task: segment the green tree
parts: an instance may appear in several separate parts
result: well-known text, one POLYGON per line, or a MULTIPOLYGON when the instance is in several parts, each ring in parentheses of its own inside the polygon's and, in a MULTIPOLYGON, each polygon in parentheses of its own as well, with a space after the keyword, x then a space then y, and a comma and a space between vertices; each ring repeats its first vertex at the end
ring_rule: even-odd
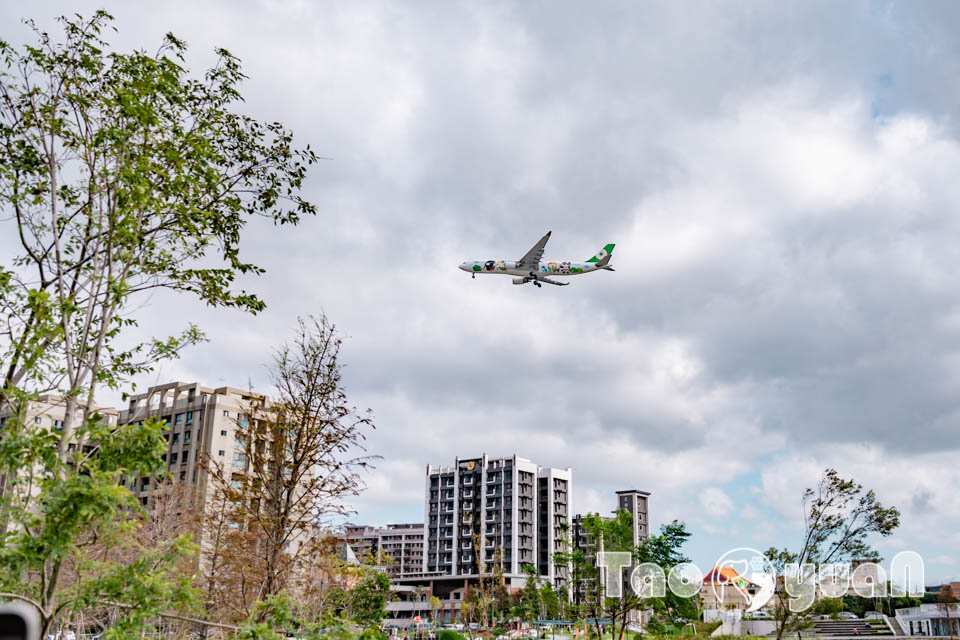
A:
MULTIPOLYGON (((864 490, 863 486, 854 481, 841 478, 835 469, 826 469, 816 488, 808 488, 803 493, 804 533, 802 542, 796 551, 772 548, 767 551, 767 557, 773 564, 779 576, 783 576, 791 565, 798 568, 798 576, 802 577, 804 565, 822 566, 832 563, 848 562, 854 559, 879 559, 878 553, 871 547, 870 536, 889 536, 899 525, 899 511, 894 507, 883 507, 872 490, 864 490)), ((809 615, 813 600, 812 590, 808 592, 807 603, 797 599, 792 608, 785 582, 780 579, 775 594, 775 620, 778 640, 788 633, 801 632, 812 624, 809 615)))
POLYGON ((438 616, 443 607, 443 603, 439 597, 431 595, 429 601, 432 617, 431 615, 431 619, 434 624, 438 624, 439 622, 438 616))
MULTIPOLYGON (((684 522, 675 521, 661 526, 660 533, 641 541, 636 553, 636 561, 640 563, 653 563, 660 567, 666 575, 677 565, 690 561, 680 550, 691 535, 687 530, 684 522)), ((698 619, 695 599, 679 596, 667 588, 665 597, 646 599, 646 605, 651 607, 654 611, 671 622, 678 619, 690 621, 698 619)))
POLYGON ((592 513, 583 517, 580 522, 594 548, 592 553, 588 554, 579 549, 568 553, 562 552, 555 554, 555 563, 572 567, 572 582, 579 616, 593 619, 595 632, 598 638, 602 636, 599 620, 606 616, 611 617, 612 626, 621 628, 621 635, 625 630, 627 613, 640 605, 640 599, 629 589, 622 590, 619 598, 609 598, 595 560, 597 551, 614 552, 628 552, 634 555, 632 516, 627 510, 620 510, 611 518, 604 518, 592 513))
POLYGON ((826 615, 833 619, 837 619, 839 613, 845 610, 844 598, 822 598, 815 603, 812 609, 812 613, 819 615, 826 615))
POLYGON ((692 618, 697 615, 693 600, 680 598, 669 592, 665 598, 643 599, 626 584, 618 597, 608 597, 595 562, 595 552, 602 550, 608 552, 630 552, 634 566, 643 563, 654 563, 666 572, 675 565, 688 561, 679 551, 690 535, 684 524, 676 521, 662 527, 659 535, 650 537, 634 547, 632 516, 627 510, 619 510, 612 519, 589 514, 580 521, 594 548, 590 555, 580 550, 556 554, 555 559, 558 564, 568 564, 572 567, 571 584, 575 597, 576 616, 594 619, 594 632, 601 637, 599 618, 609 617, 615 634, 622 639, 625 635, 630 612, 650 606, 663 615, 692 618))
POLYGON ((498 545, 492 548, 488 557, 485 539, 480 532, 481 523, 474 520, 471 512, 466 512, 464 524, 470 528, 474 563, 478 576, 477 583, 472 590, 473 603, 479 623, 486 632, 495 621, 510 609, 510 595, 505 586, 502 550, 498 545))
POLYGON ((379 625, 387 613, 385 608, 390 598, 390 580, 385 572, 374 569, 369 571, 349 593, 349 617, 359 625, 366 627, 379 625))
POLYGON ((545 582, 540 589, 540 599, 542 614, 543 618, 555 620, 560 619, 562 614, 561 609, 560 597, 549 582, 545 582))
MULTIPOLYGON (((237 421, 236 439, 242 446, 243 458, 228 465, 218 464, 216 459, 207 460, 213 484, 229 501, 229 518, 241 524, 251 541, 239 559, 243 564, 245 586, 256 600, 285 591, 301 567, 309 567, 308 557, 316 550, 302 542, 309 539, 318 519, 348 512, 343 500, 360 493, 363 485, 357 472, 368 466, 373 457, 354 455, 361 450, 366 428, 374 427, 369 413, 360 414, 350 406, 342 382, 342 365, 339 360, 342 339, 326 317, 301 319, 294 339, 276 350, 269 372, 276 393, 271 397, 252 395, 243 416, 237 421)), ((380 552, 370 563, 379 565, 392 560, 380 552)), ((204 565, 211 571, 217 569, 212 561, 204 565)), ((245 602, 243 608, 249 609, 253 602, 245 602)))
POLYGON ((518 615, 530 620, 540 617, 541 601, 540 586, 540 582, 536 567, 532 565, 524 565, 523 570, 526 575, 526 580, 520 594, 518 615))
POLYGON ((238 274, 262 274, 263 268, 241 258, 240 237, 248 219, 261 215, 278 225, 293 224, 316 209, 297 194, 315 154, 292 147, 292 135, 278 123, 264 124, 234 111, 243 77, 239 61, 226 50, 217 50, 218 62, 199 80, 183 67, 185 43, 168 34, 155 54, 112 52, 101 34, 112 18, 100 11, 91 19, 61 19, 64 35, 60 42, 36 28, 37 43, 19 50, 0 41, 0 202, 9 235, 21 245, 10 264, 0 268, 0 311, 6 319, 0 347, 0 413, 10 415, 0 430, 0 577, 2 586, 38 608, 45 632, 57 616, 104 599, 123 599, 122 604, 150 600, 150 606, 126 608, 125 620, 138 620, 178 601, 179 590, 165 568, 187 545, 180 539, 152 556, 134 552, 126 565, 93 560, 85 553, 92 540, 126 544, 136 521, 128 515, 137 505, 118 481, 122 476, 163 474, 163 425, 154 420, 113 430, 105 427, 94 403, 99 388, 116 389, 157 362, 204 338, 197 328, 189 325, 179 335, 136 343, 129 336, 144 296, 160 288, 184 292, 207 303, 255 313, 265 308, 260 298, 233 285, 238 274), (59 430, 38 430, 24 421, 30 398, 47 389, 62 394, 66 414, 59 430))

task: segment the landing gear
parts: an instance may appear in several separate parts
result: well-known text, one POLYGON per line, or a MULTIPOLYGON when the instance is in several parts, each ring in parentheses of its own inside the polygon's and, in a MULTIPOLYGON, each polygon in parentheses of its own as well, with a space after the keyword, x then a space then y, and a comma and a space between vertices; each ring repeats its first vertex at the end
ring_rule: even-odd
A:
POLYGON ((472 279, 475 279, 475 273, 472 273, 471 275, 472 279))
POLYGON ((534 281, 534 284, 538 287, 542 287, 542 284, 538 282, 534 281))

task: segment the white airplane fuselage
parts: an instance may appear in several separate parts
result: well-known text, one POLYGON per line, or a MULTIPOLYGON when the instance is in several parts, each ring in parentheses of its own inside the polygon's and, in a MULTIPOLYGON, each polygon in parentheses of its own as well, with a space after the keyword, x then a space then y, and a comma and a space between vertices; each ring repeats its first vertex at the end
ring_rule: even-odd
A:
POLYGON ((561 282, 555 278, 582 274, 601 270, 614 271, 609 263, 615 244, 609 243, 593 256, 582 262, 564 261, 542 261, 544 249, 551 235, 549 231, 519 260, 485 260, 465 261, 459 265, 459 269, 471 273, 473 278, 477 274, 496 274, 514 276, 512 280, 514 285, 521 285, 531 282, 538 288, 545 284, 560 286, 570 285, 570 282, 561 282))
MULTIPOLYGON (((493 274, 531 277, 531 270, 519 268, 516 261, 494 260, 484 261, 467 261, 460 264, 459 269, 476 274, 493 274)), ((564 261, 549 261, 540 263, 538 271, 533 272, 538 276, 556 277, 578 275, 605 268, 595 263, 564 261)))

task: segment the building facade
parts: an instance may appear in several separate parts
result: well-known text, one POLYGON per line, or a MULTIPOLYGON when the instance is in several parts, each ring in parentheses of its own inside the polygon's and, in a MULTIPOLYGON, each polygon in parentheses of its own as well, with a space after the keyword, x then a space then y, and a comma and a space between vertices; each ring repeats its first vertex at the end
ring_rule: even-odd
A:
MULTIPOLYGON (((151 387, 146 392, 129 397, 128 407, 120 412, 119 424, 128 424, 156 417, 168 424, 168 450, 165 457, 171 477, 194 488, 200 498, 206 497, 210 482, 206 468, 205 459, 231 473, 243 474, 246 470, 244 445, 237 432, 247 427, 250 404, 261 399, 260 395, 230 387, 209 388, 196 383, 172 382, 151 387)), ((144 506, 150 507, 155 493, 159 488, 154 478, 143 477, 134 479, 130 489, 144 506)))
MULTIPOLYGON (((50 428, 55 431, 60 431, 63 427, 66 410, 66 405, 63 397, 55 394, 43 394, 27 402, 23 413, 25 426, 37 428, 50 428)), ((115 408, 107 407, 96 407, 92 411, 100 414, 103 421, 110 425, 117 425, 118 412, 115 408)), ((0 427, 5 426, 9 420, 13 420, 13 410, 9 408, 0 414, 0 427)), ((82 412, 85 406, 81 401, 78 405, 78 411, 82 412)), ((76 415, 77 425, 82 421, 82 415, 76 415)))
MULTIPOLYGON (((633 529, 633 537, 632 544, 635 548, 644 540, 649 538, 649 492, 633 489, 617 491, 617 507, 614 512, 624 510, 631 514, 633 529)), ((573 548, 589 558, 595 558, 598 550, 596 543, 589 534, 583 524, 583 520, 589 514, 577 514, 573 520, 571 537, 573 548)), ((579 576, 575 576, 572 582, 571 597, 575 603, 581 603, 585 597, 588 584, 579 576)), ((631 621, 639 620, 639 615, 630 614, 631 621)), ((629 578, 629 572, 624 572, 625 589, 626 582, 629 578)))
MULTIPOLYGON (((631 515, 633 526, 633 547, 638 546, 641 541, 649 538, 649 492, 634 489, 617 491, 617 507, 616 511, 625 510, 631 515)), ((594 553, 598 550, 583 526, 583 519, 587 514, 578 514, 573 520, 573 533, 572 537, 574 548, 585 553, 594 553)))
POLYGON ((509 586, 519 588, 525 580, 525 566, 534 567, 539 575, 553 583, 566 580, 566 567, 557 567, 552 554, 567 549, 571 512, 572 470, 542 467, 531 461, 517 456, 490 458, 485 454, 475 458, 457 458, 451 466, 427 466, 425 483, 425 516, 426 534, 422 570, 426 574, 442 576, 479 577, 482 570, 486 575, 499 565, 509 586))
POLYGON ((384 527, 376 527, 347 524, 343 535, 357 559, 382 567, 392 580, 410 574, 418 574, 423 571, 424 523, 408 523, 406 524, 391 524, 384 527))

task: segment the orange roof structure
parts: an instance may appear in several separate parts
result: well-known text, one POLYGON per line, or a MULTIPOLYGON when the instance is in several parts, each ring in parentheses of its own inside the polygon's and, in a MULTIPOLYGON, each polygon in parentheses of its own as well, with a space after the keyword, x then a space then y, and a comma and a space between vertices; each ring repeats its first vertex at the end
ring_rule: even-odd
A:
POLYGON ((707 573, 703 580, 703 584, 708 585, 716 585, 730 584, 744 587, 753 584, 744 578, 731 567, 723 566, 725 567, 714 567, 711 571, 707 573))

